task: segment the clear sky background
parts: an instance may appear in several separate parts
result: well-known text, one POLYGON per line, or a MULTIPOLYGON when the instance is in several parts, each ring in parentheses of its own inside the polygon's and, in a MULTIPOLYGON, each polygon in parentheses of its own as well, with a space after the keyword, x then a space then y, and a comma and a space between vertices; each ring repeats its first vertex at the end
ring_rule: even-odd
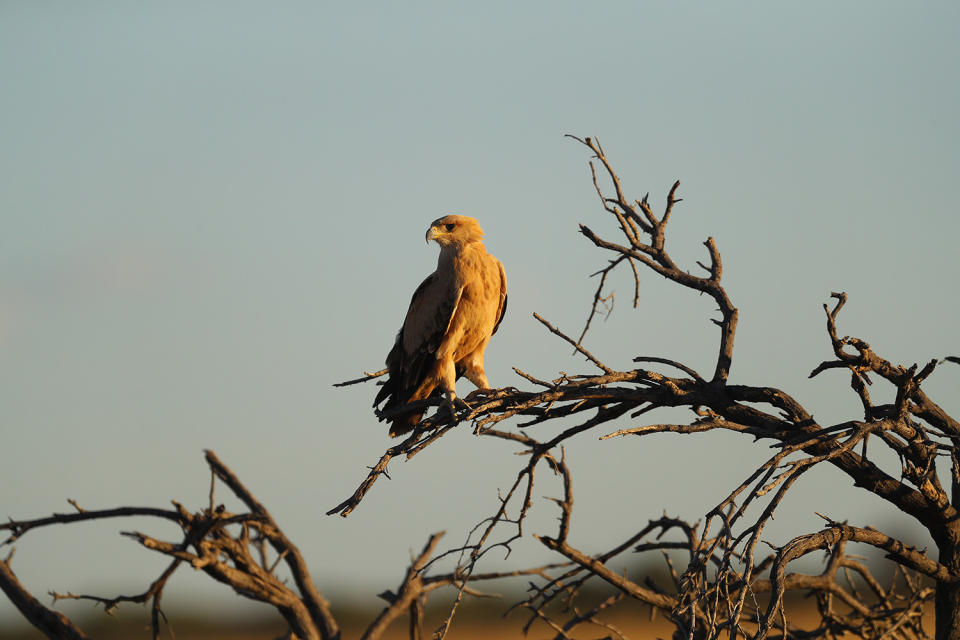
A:
MULTIPOLYGON (((511 295, 508 316, 487 352, 487 371, 494 386, 525 386, 511 365, 543 378, 594 370, 531 318, 535 311, 572 334, 581 329, 604 257, 576 232, 579 221, 612 233, 592 189, 585 149, 563 135, 598 136, 631 194, 661 205, 673 180, 682 180, 667 246, 691 270, 711 235, 724 255, 726 287, 741 312, 732 381, 782 386, 825 422, 860 417, 845 374, 806 375, 830 354, 821 304, 837 289, 850 294, 839 331, 867 339, 883 355, 904 365, 960 353, 957 331, 960 221, 955 192, 960 169, 960 10, 955 2, 692 3, 688 2, 413 3, 241 2, 3 2, 0 10, 0 517, 28 518, 69 510, 68 497, 89 509, 131 504, 204 506, 209 481, 201 450, 210 447, 239 474, 306 554, 320 587, 336 599, 395 587, 410 556, 433 531, 446 529, 452 547, 497 506, 497 489, 509 486, 521 462, 507 445, 473 437, 465 425, 407 464, 398 460, 349 519, 323 515, 352 491, 390 442, 371 410, 373 384, 335 390, 331 384, 381 367, 414 288, 435 265, 437 249, 422 242, 429 221, 453 211, 480 219, 489 249, 506 265, 511 295)), ((697 520, 770 453, 765 444, 723 435, 597 441, 590 433, 567 446, 577 500, 571 540, 589 552, 607 549, 663 512, 697 520)), ((141 591, 167 562, 117 534, 123 528, 174 536, 164 523, 135 520, 36 532, 19 541, 12 568, 33 591, 141 591)), ((711 305, 644 272, 639 310, 631 309, 632 280, 626 271, 613 279, 616 311, 590 334, 585 345, 612 367, 627 369, 636 354, 672 357, 711 372, 717 341, 711 305)), ((774 544, 819 527, 814 511, 911 535, 909 525, 829 468, 803 478, 766 535, 774 544)), ((170 585, 165 601, 233 601, 225 589, 186 569, 170 585)), ((929 393, 956 415, 959 370, 948 363, 927 382, 929 393)), ((531 532, 553 532, 557 486, 544 473, 531 532)), ((0 627, 16 618, 3 600, 0 627)))

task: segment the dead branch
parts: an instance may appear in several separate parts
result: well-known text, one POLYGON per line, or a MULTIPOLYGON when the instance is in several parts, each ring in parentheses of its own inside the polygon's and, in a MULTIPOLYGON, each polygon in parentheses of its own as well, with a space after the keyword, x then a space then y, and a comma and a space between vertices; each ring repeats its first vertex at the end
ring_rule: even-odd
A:
POLYGON ((424 594, 424 584, 422 572, 444 532, 440 532, 431 535, 421 552, 411 563, 399 587, 396 592, 387 591, 379 595, 389 603, 371 624, 363 635, 361 640, 367 640, 380 637, 392 621, 410 609, 424 594))
POLYGON ((0 587, 20 613, 36 628, 50 638, 56 638, 66 640, 90 640, 84 632, 65 616, 44 606, 24 588, 18 580, 6 561, 0 560, 0 587))
POLYGON ((370 381, 384 375, 389 371, 386 368, 375 372, 365 372, 362 377, 333 384, 334 387, 343 387, 370 381))

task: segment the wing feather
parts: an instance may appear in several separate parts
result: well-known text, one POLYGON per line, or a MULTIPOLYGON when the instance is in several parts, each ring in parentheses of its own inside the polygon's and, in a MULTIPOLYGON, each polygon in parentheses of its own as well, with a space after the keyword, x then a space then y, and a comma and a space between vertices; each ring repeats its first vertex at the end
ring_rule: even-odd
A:
POLYGON ((435 272, 426 278, 414 292, 402 327, 398 333, 395 343, 386 360, 389 371, 388 380, 380 389, 374 402, 374 407, 386 400, 383 411, 406 403, 413 392, 422 382, 435 362, 435 355, 454 316, 462 294, 462 287, 456 287, 452 279, 435 272))
POLYGON ((492 256, 491 259, 496 261, 498 267, 500 278, 500 296, 496 319, 491 335, 494 335, 498 329, 502 321, 506 311, 508 298, 507 293, 507 282, 504 268, 501 262, 492 256))

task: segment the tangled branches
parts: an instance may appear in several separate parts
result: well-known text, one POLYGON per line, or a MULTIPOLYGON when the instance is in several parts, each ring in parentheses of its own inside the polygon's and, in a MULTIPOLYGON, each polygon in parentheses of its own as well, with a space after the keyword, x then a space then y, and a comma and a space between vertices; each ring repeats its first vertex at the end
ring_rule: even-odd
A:
MULTIPOLYGON (((163 615, 161 601, 167 582, 177 569, 185 564, 202 571, 215 580, 228 586, 241 596, 273 605, 289 624, 292 633, 301 638, 336 638, 340 634, 328 602, 316 587, 300 552, 277 525, 268 511, 212 451, 206 451, 206 460, 212 474, 208 506, 194 514, 176 501, 171 509, 135 507, 90 511, 77 508, 77 512, 26 521, 11 521, 0 526, 0 530, 9 530, 10 534, 3 544, 11 544, 32 530, 49 525, 135 516, 149 516, 173 522, 181 528, 182 538, 178 541, 164 541, 138 531, 122 532, 145 548, 170 557, 170 563, 162 573, 143 593, 132 596, 103 597, 91 595, 53 594, 55 599, 79 599, 96 602, 109 613, 124 602, 151 603, 153 638, 159 638, 163 615), (218 479, 249 509, 246 513, 231 513, 221 504, 215 503, 215 487, 218 479), (295 588, 291 588, 277 570, 280 564, 285 565, 295 588)), ((15 579, 8 565, 3 564, 8 576, 0 579, 5 588, 24 596, 28 595, 15 579)), ((20 608, 21 612, 32 621, 36 613, 20 608)), ((69 626, 65 623, 60 630, 65 634, 69 626)), ((86 637, 81 635, 65 635, 61 637, 86 637)))
MULTIPOLYGON (((237 477, 211 450, 204 454, 212 475, 208 506, 193 513, 174 500, 172 509, 132 507, 87 511, 74 504, 77 512, 0 524, 0 529, 10 533, 0 545, 8 546, 34 530, 53 525, 63 525, 86 521, 147 516, 177 523, 183 536, 179 541, 161 540, 137 530, 122 533, 147 549, 171 558, 168 567, 140 594, 107 597, 72 593, 52 593, 54 601, 67 599, 86 600, 101 606, 108 614, 124 603, 150 604, 152 637, 159 640, 166 617, 160 603, 168 582, 177 569, 185 565, 201 571, 243 597, 272 605, 288 624, 287 638, 306 640, 336 640, 342 635, 329 603, 317 587, 299 549, 288 539, 270 514, 237 477), (214 499, 218 480, 248 509, 243 513, 232 513, 214 499)), ((410 615, 412 630, 419 631, 428 596, 439 588, 455 586, 459 593, 479 594, 469 583, 530 575, 543 575, 552 565, 532 569, 478 574, 467 577, 452 573, 426 576, 424 569, 432 563, 437 544, 444 534, 432 534, 420 554, 413 559, 397 588, 379 594, 388 604, 371 622, 361 637, 365 640, 376 640, 399 617, 410 615)), ((89 638, 73 621, 43 605, 22 586, 10 567, 10 556, 0 562, 0 586, 24 617, 49 637, 79 640, 89 638)))

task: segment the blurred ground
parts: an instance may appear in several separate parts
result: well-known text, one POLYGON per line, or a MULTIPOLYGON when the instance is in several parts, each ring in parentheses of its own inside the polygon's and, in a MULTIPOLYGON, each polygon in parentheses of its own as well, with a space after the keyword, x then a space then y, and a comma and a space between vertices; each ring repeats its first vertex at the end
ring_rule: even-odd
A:
MULTIPOLYGON (((473 604, 461 607, 447 636, 448 640, 475 640, 491 638, 509 640, 525 638, 531 640, 555 638, 557 632, 541 622, 534 622, 526 636, 521 629, 529 617, 521 612, 514 612, 505 618, 502 614, 505 607, 502 602, 473 604)), ((161 637, 179 640, 267 640, 278 637, 286 628, 280 618, 270 619, 231 621, 219 611, 215 621, 198 616, 171 616, 172 629, 162 629, 161 637)), ((606 616, 605 620, 612 628, 582 625, 571 637, 580 640, 622 636, 635 640, 669 639, 674 628, 660 616, 651 621, 647 609, 635 605, 632 611, 626 610, 606 616)), ((78 622, 91 637, 100 640, 147 640, 151 638, 147 611, 130 608, 117 618, 100 615, 78 622)), ((377 612, 350 611, 338 614, 344 640, 360 637, 377 612)), ((0 626, 0 637, 4 640, 42 640, 43 635, 33 629, 5 630, 0 626)), ((438 607, 428 612, 424 626, 424 635, 429 638, 442 621, 448 610, 438 607)), ((406 617, 395 621, 383 638, 387 640, 404 640, 409 638, 406 617)), ((799 623, 812 622, 817 611, 808 604, 794 610, 791 619, 799 623)), ((932 632, 932 617, 928 616, 928 627, 932 632)))
MULTIPOLYGON (((492 610, 487 616, 476 612, 456 617, 447 638, 451 640, 473 640, 483 638, 521 639, 553 638, 556 634, 541 623, 535 623, 526 637, 521 633, 525 619, 516 614, 505 619, 492 610)), ((161 637, 182 640, 266 640, 278 637, 286 628, 280 620, 246 622, 240 625, 218 624, 194 618, 189 620, 173 620, 173 636, 163 630, 161 637)), ((151 638, 147 616, 143 615, 138 621, 132 615, 123 620, 91 620, 82 627, 93 638, 100 640, 147 640, 151 638)), ((650 622, 646 619, 619 619, 612 615, 613 625, 629 638, 637 639, 670 638, 671 627, 661 619, 650 622)), ((361 636, 372 616, 362 617, 343 619, 342 632, 344 640, 361 636)), ((409 638, 406 618, 395 621, 383 638, 387 640, 405 640, 409 638)), ((45 637, 36 630, 25 629, 11 634, 0 633, 3 640, 41 640, 45 637)), ((579 639, 605 637, 613 632, 597 627, 582 627, 582 632, 572 636, 579 639)), ((440 616, 429 616, 423 629, 428 638, 441 622, 440 616)))

